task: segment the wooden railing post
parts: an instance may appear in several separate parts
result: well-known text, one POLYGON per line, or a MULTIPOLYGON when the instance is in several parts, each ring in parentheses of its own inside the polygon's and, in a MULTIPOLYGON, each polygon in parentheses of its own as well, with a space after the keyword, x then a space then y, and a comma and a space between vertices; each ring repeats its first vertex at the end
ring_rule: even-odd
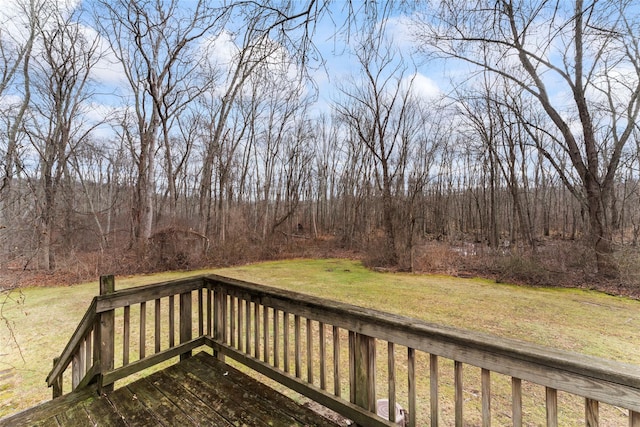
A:
MULTIPOLYGON (((192 297, 191 292, 180 293, 180 319, 179 323, 180 331, 180 343, 186 343, 192 339, 192 297)), ((180 360, 184 360, 192 356, 191 350, 190 350, 180 355, 180 360)))
MULTIPOLYGON (((60 375, 55 378, 53 384, 52 383, 53 391, 53 398, 59 397, 62 395, 63 391, 63 378, 61 373, 60 375)), ((53 363, 54 369, 57 364, 60 358, 56 357, 53 359, 53 363)))
POLYGON ((363 408, 375 413, 376 409, 376 398, 375 394, 376 384, 376 352, 375 339, 366 335, 355 333, 355 342, 353 347, 354 353, 354 383, 350 386, 355 388, 355 404, 363 408))
MULTIPOLYGON (((214 315, 213 320, 214 324, 213 331, 213 339, 221 343, 224 338, 225 319, 223 318, 224 313, 225 293, 220 289, 216 289, 214 293, 214 300, 213 305, 214 315)), ((214 356, 223 361, 224 361, 224 357, 222 353, 214 350, 214 356)), ((241 346, 240 332, 242 328, 239 325, 238 330, 238 346, 241 346)), ((242 305, 240 300, 238 300, 239 313, 241 313, 241 307, 242 305)))
MULTIPOLYGON (((102 384, 102 376, 106 373, 114 369, 115 325, 115 321, 114 310, 109 310, 104 312, 100 313, 99 328, 99 347, 94 350, 98 352, 99 356, 101 377, 99 384, 100 393, 113 391, 113 384, 105 385, 102 384)), ((107 295, 115 292, 115 280, 113 275, 100 276, 100 295, 107 295)))

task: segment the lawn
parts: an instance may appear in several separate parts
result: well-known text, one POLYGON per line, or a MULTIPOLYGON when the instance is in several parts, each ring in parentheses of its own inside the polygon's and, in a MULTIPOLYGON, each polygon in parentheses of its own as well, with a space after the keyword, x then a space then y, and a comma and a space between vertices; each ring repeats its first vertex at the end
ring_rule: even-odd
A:
MULTIPOLYGON (((490 280, 372 272, 355 261, 330 259, 326 260, 301 260, 270 262, 224 269, 116 278, 117 289, 210 272, 223 275, 418 318, 429 322, 465 328, 640 365, 640 353, 637 346, 640 328, 640 302, 590 291, 553 288, 522 287, 496 283, 490 280)), ((7 322, 0 325, 0 418, 50 398, 51 391, 46 387, 45 379, 55 356, 59 355, 98 289, 97 282, 82 285, 23 289, 3 296, 2 316, 7 322)))

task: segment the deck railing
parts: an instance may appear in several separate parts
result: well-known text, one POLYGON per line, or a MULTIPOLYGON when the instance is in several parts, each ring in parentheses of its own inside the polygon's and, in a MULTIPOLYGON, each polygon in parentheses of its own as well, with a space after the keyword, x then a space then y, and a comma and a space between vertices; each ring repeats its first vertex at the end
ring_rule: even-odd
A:
POLYGON ((494 422, 516 426, 545 419, 547 426, 576 425, 578 416, 586 426, 599 426, 601 415, 627 418, 629 427, 640 427, 640 367, 552 349, 514 340, 430 324, 410 318, 213 275, 209 275, 124 290, 115 291, 112 277, 101 277, 101 295, 95 298, 47 379, 55 397, 62 394, 64 379, 70 377, 72 390, 93 384, 104 390, 110 390, 116 381, 177 356, 187 358, 196 347, 207 346, 221 359, 228 357, 364 426, 390 426, 403 421, 408 425, 463 425, 463 421, 485 426, 494 422), (386 405, 387 420, 375 415, 380 404, 386 405), (576 398, 584 410, 575 414, 576 398), (402 406, 407 412, 396 412, 396 405, 402 406))

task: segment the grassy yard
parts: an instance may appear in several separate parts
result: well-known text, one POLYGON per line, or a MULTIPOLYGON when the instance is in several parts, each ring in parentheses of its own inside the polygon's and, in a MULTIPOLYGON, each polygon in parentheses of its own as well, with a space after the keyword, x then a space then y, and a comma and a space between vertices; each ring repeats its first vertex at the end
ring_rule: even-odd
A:
MULTIPOLYGON (((637 343, 640 336, 640 302, 593 292, 576 290, 520 287, 496 283, 488 280, 371 272, 352 260, 301 260, 272 262, 217 270, 163 274, 115 279, 117 289, 210 272, 409 316, 430 322, 474 330, 640 365, 640 354, 637 343)), ((98 289, 97 281, 83 285, 24 289, 3 296, 2 316, 8 323, 0 325, 0 418, 50 398, 50 391, 44 382, 54 357, 60 353, 98 289)))

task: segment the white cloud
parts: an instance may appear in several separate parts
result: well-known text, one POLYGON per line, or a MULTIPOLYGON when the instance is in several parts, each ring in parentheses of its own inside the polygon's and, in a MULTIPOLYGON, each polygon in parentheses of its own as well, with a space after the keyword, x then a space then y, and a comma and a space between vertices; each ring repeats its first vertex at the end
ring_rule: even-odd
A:
POLYGON ((418 72, 413 75, 405 78, 407 85, 409 80, 413 79, 412 90, 415 95, 419 98, 426 100, 431 100, 437 98, 441 93, 440 89, 435 81, 421 73, 418 72))

